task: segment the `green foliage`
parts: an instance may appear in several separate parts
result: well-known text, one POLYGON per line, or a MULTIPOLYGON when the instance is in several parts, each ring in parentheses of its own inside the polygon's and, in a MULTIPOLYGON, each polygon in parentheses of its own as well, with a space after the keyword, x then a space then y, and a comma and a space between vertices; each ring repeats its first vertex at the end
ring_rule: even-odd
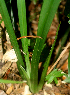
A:
POLYGON ((59 46, 58 52, 54 61, 55 62, 59 56, 62 50, 62 48, 65 44, 67 40, 67 38, 69 34, 70 29, 70 25, 69 25, 61 39, 60 44, 60 48, 59 46))
POLYGON ((47 75, 45 81, 49 80, 48 81, 47 83, 50 83, 54 80, 56 84, 58 83, 57 78, 58 77, 60 77, 66 74, 60 72, 63 72, 61 70, 59 71, 58 72, 56 68, 55 70, 54 70, 49 74, 47 75))
POLYGON ((0 83, 14 83, 12 84, 19 83, 23 83, 23 81, 18 81, 8 80, 0 79, 0 83))
POLYGON ((64 79, 65 82, 70 83, 70 50, 69 52, 68 63, 68 76, 67 74, 65 81, 64 79))
MULTIPOLYGON (((64 13, 65 13, 65 17, 66 15, 69 19, 68 23, 70 24, 70 4, 70 0, 67 0, 64 13)), ((64 81, 70 83, 70 53, 69 51, 68 63, 68 75, 64 75, 67 77, 64 81)), ((68 29, 67 29, 65 34, 63 38, 65 38, 63 40, 65 39, 66 40, 70 30, 70 25, 69 25, 68 29)), ((63 41, 63 42, 64 42, 65 41, 63 41)))
POLYGON ((7 29, 7 31, 9 35, 11 43, 16 53, 18 59, 17 63, 18 69, 22 77, 23 77, 23 75, 21 71, 20 70, 19 65, 25 66, 24 65, 24 64, 21 54, 17 41, 14 31, 12 25, 9 15, 7 9, 6 5, 4 0, 0 0, 0 12, 5 23, 5 25, 7 29))
MULTIPOLYGON (((17 0, 18 14, 19 20, 20 30, 21 36, 27 36, 27 29, 26 16, 26 11, 25 0, 17 0)), ((28 39, 27 38, 23 38, 22 40, 21 38, 23 50, 24 51, 26 55, 23 56, 25 56, 26 68, 27 73, 30 78, 30 65, 29 58, 28 45, 28 39)))
MULTIPOLYGON (((43 0, 43 3, 40 15, 40 17, 38 25, 38 29, 37 36, 39 36, 42 38, 36 38, 36 40, 34 48, 31 62, 31 67, 30 64, 29 58, 28 45, 28 39, 26 38, 21 39, 22 43, 23 50, 26 54, 25 56, 24 54, 26 65, 26 67, 25 67, 20 51, 16 38, 11 22, 7 9, 6 5, 4 1, 5 0, 0 0, 0 13, 1 13, 5 23, 5 25, 7 29, 7 31, 9 35, 11 42, 12 45, 16 53, 18 61, 17 62, 17 66, 20 74, 23 80, 25 79, 27 80, 27 84, 29 85, 31 92, 36 93, 41 89, 44 83, 45 79, 48 66, 50 62, 51 56, 54 48, 58 33, 58 31, 57 31, 55 40, 50 51, 49 55, 47 55, 47 58, 44 64, 43 68, 44 68, 42 73, 40 77, 41 77, 39 81, 38 79, 39 77, 38 72, 38 68, 41 52, 42 52, 45 45, 44 42, 45 44, 46 37, 48 33, 49 29, 55 14, 59 4, 61 0, 43 0)), ((20 31, 21 36, 27 36, 27 30, 26 15, 26 11, 25 0, 17 0, 18 15, 19 19, 20 31)), ((56 75, 55 77, 53 76, 52 75, 52 80, 54 77, 55 82, 57 83, 56 75)), ((49 80, 50 82, 52 81, 50 80, 49 80)))
POLYGON ((68 77, 64 80, 66 83, 70 83, 70 77, 68 77))
MULTIPOLYGON (((32 84, 31 85, 32 87, 30 88, 33 88, 33 91, 37 90, 38 84, 38 68, 40 57, 44 43, 46 39, 46 35, 47 35, 51 24, 54 17, 56 11, 58 7, 60 0, 56 1, 57 0, 50 0, 50 3, 48 0, 44 0, 43 3, 40 15, 40 17, 38 25, 38 31, 37 36, 39 36, 43 38, 41 39, 37 38, 36 41, 36 42, 33 53, 31 64, 31 76, 30 76, 32 84), (56 5, 56 6, 53 5, 57 4, 56 5), (35 76, 36 74, 36 78, 35 76)), ((43 79, 41 83, 44 83, 44 81, 43 79)), ((44 75, 46 75, 46 72, 44 72, 44 75)), ((44 70, 47 71, 47 70, 48 69, 44 70)))
POLYGON ((42 73, 41 78, 39 84, 39 88, 37 89, 41 89, 43 85, 42 83, 44 82, 45 76, 49 65, 50 61, 54 48, 56 41, 58 33, 58 32, 60 25, 59 25, 56 35, 55 40, 52 46, 49 54, 45 62, 43 68, 44 66, 44 69, 42 73))

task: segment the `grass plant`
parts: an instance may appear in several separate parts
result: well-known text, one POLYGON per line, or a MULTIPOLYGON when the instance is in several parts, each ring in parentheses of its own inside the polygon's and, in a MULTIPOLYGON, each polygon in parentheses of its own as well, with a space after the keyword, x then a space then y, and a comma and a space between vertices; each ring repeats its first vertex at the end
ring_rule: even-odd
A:
MULTIPOLYGON (((55 43, 57 38, 58 33, 58 29, 57 31, 54 43, 52 46, 51 51, 50 49, 49 56, 48 54, 45 62, 44 62, 42 74, 41 75, 39 80, 39 75, 38 70, 39 62, 41 54, 41 53, 43 50, 46 38, 50 27, 53 19, 58 7, 61 0, 43 0, 43 3, 40 15, 38 26, 37 36, 42 37, 40 38, 36 38, 36 40, 32 56, 31 63, 31 67, 30 64, 29 58, 28 45, 28 41, 27 37, 25 39, 25 37, 21 39, 24 54, 26 65, 26 67, 23 61, 19 47, 16 36, 14 32, 10 17, 7 9, 6 4, 4 0, 0 0, 0 12, 2 16, 5 23, 6 28, 10 38, 11 43, 14 49, 17 56, 18 61, 17 62, 17 66, 20 74, 23 80, 25 79, 30 88, 30 91, 33 93, 37 93, 41 88, 42 90, 42 88, 44 84, 47 71, 51 58, 53 50, 54 50, 55 43)), ((27 27, 26 14, 26 7, 25 0, 17 0, 18 16, 19 20, 20 30, 21 37, 23 36, 27 36, 27 27)), ((12 81, 10 81, 8 79, 7 83, 12 81)), ((54 78, 53 79, 56 81, 54 78)), ((1 79, 0 82, 2 81, 1 79)))

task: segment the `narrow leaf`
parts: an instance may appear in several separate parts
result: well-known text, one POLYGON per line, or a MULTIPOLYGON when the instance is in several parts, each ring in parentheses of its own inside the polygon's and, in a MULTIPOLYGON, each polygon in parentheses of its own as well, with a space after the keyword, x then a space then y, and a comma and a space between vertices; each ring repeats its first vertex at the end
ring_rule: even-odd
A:
POLYGON ((8 80, 0 79, 0 83, 15 83, 13 84, 18 83, 23 83, 25 81, 18 81, 8 80))
POLYGON ((17 64, 19 71, 20 71, 19 67, 20 63, 23 67, 24 65, 21 54, 17 41, 14 31, 12 25, 9 15, 6 5, 4 0, 0 0, 0 12, 5 23, 5 25, 7 29, 7 31, 9 35, 11 43, 16 53, 18 61, 17 64))
POLYGON ((58 31, 60 26, 60 23, 59 26, 57 30, 55 40, 53 44, 49 54, 47 59, 46 60, 45 64, 44 62, 44 67, 41 77, 39 84, 39 89, 41 89, 43 85, 45 77, 46 77, 47 69, 48 69, 48 65, 49 65, 52 54, 52 52, 53 52, 56 41, 58 35, 58 31))
POLYGON ((63 81, 69 83, 70 83, 70 77, 68 77, 63 81))
MULTIPOLYGON (((17 0, 18 12, 19 20, 20 30, 21 38, 23 36, 27 36, 27 29, 26 16, 26 11, 25 0, 17 0)), ((29 58, 28 45, 28 39, 26 38, 21 39, 22 42, 23 52, 25 52, 26 55, 23 56, 25 56, 26 68, 28 76, 30 77, 30 65, 29 58)))
POLYGON ((20 67, 21 71, 22 71, 24 76, 27 81, 27 82, 30 87, 30 79, 27 73, 23 67, 21 65, 20 67))

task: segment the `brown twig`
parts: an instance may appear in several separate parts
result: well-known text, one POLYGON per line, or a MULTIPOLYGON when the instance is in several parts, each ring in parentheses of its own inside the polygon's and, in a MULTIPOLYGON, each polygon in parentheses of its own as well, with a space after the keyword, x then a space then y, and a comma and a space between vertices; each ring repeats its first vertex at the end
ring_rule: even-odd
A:
POLYGON ((70 41, 67 46, 65 48, 61 53, 59 57, 51 68, 47 73, 47 75, 52 71, 55 66, 59 61, 62 57, 63 55, 66 51, 69 46, 70 48, 70 41))
POLYGON ((24 38, 41 38, 42 40, 42 37, 38 36, 23 36, 16 39, 18 40, 24 38))

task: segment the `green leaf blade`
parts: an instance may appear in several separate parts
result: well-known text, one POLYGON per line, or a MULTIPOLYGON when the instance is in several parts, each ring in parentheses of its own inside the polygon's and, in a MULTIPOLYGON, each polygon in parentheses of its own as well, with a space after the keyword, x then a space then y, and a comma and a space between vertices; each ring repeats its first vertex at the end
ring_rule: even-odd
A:
POLYGON ((54 76, 51 76, 48 81, 47 83, 49 84, 50 83, 54 80, 54 76))
POLYGON ((16 83, 23 83, 25 81, 18 81, 8 80, 0 79, 0 83, 11 83, 15 84, 16 83))
POLYGON ((44 64, 44 67, 41 77, 39 84, 39 88, 37 89, 41 89, 42 85, 43 87, 44 80, 46 76, 46 74, 48 67, 52 54, 52 52, 53 52, 56 41, 58 35, 58 31, 60 26, 60 24, 57 30, 55 40, 53 44, 49 54, 47 59, 46 60, 44 64))
MULTIPOLYGON (((27 36, 27 29, 26 16, 26 11, 25 0, 17 0, 18 12, 19 19, 20 31, 21 37, 23 36, 27 36)), ((30 77, 30 65, 29 58, 28 45, 28 39, 26 38, 22 38, 24 39, 21 39, 22 43, 23 51, 26 55, 23 56, 25 56, 26 68, 28 76, 30 77)))
POLYGON ((70 83, 70 77, 68 77, 63 81, 69 83, 70 83))
POLYGON ((14 49, 17 56, 18 61, 17 64, 19 70, 20 72, 19 65, 21 64, 23 67, 24 65, 22 58, 21 53, 19 49, 19 48, 15 34, 13 29, 12 24, 10 19, 9 14, 7 10, 7 8, 4 0, 0 0, 0 12, 5 23, 6 29, 7 27, 7 31, 9 35, 11 43, 14 49))
POLYGON ((54 81, 57 85, 58 83, 58 81, 56 77, 54 77, 54 81))

